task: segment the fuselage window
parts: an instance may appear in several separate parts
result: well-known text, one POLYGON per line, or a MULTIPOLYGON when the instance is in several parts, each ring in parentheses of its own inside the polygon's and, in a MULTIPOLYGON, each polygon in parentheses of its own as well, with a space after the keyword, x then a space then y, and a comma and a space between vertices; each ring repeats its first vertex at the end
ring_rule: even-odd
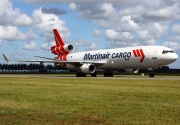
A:
POLYGON ((166 54, 166 52, 167 51, 163 50, 162 54, 166 54))
POLYGON ((162 54, 173 53, 175 52, 168 50, 163 50, 162 54))

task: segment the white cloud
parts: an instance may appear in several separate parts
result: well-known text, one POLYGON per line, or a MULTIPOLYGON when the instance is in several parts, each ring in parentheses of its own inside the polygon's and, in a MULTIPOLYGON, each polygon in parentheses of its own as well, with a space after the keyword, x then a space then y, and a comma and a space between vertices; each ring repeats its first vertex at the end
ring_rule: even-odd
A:
POLYGON ((21 10, 17 8, 13 9, 12 4, 13 3, 11 3, 7 0, 1 0, 0 7, 1 8, 0 15, 0 25, 31 25, 32 23, 32 19, 28 16, 25 14, 19 11, 21 10))
POLYGON ((50 51, 51 47, 54 46, 55 46, 55 41, 51 41, 50 43, 45 43, 41 45, 41 49, 45 50, 50 51))
POLYGON ((142 40, 143 41, 151 39, 151 37, 148 30, 144 30, 146 31, 139 31, 137 32, 139 36, 139 40, 142 40))
POLYGON ((128 16, 123 16, 121 19, 121 21, 118 28, 119 28, 120 31, 131 31, 129 32, 133 31, 136 31, 140 29, 137 23, 134 22, 134 19, 133 21, 130 15, 126 15, 128 16))
POLYGON ((142 42, 144 46, 145 45, 155 45, 156 43, 157 42, 153 39, 149 39, 151 40, 146 40, 142 42))
POLYGON ((175 34, 180 35, 180 24, 177 24, 172 26, 172 30, 175 34))
MULTIPOLYGON (((117 47, 119 46, 120 47, 133 46, 138 44, 134 41, 134 36, 130 34, 132 33, 126 32, 120 32, 116 31, 113 29, 109 29, 105 31, 105 35, 108 41, 110 41, 111 45, 117 47)), ((107 48, 111 48, 110 46, 107 48)))
MULTIPOLYGON (((37 4, 53 3, 72 3, 72 0, 25 0, 25 2, 27 2, 37 4)), ((109 2, 119 6, 128 5, 128 4, 132 5, 136 3, 138 1, 136 0, 106 0, 106 2, 109 2)), ((97 0, 99 1, 95 0, 73 0, 74 3, 88 4, 92 4, 101 3, 105 1, 103 0, 97 0)))
POLYGON ((179 50, 180 48, 180 43, 178 42, 165 42, 163 45, 172 49, 175 51, 179 50))
POLYGON ((103 9, 105 13, 104 12, 104 16, 110 16, 112 14, 116 12, 115 8, 113 8, 112 4, 108 3, 103 3, 101 7, 102 11, 103 9))
POLYGON ((119 11, 119 16, 126 16, 127 15, 136 16, 144 14, 146 11, 145 12, 145 7, 139 4, 140 5, 134 6, 128 6, 128 7, 123 9, 119 11))
POLYGON ((95 37, 103 35, 102 31, 98 30, 99 29, 94 28, 92 32, 93 36, 97 36, 95 37))
POLYGON ((35 28, 39 29, 43 34, 44 40, 45 40, 44 42, 46 43, 41 44, 41 49, 46 50, 48 50, 49 51, 52 45, 53 46, 55 43, 56 42, 51 40, 54 40, 53 33, 52 29, 57 29, 62 38, 65 42, 65 43, 69 42, 69 37, 70 33, 69 30, 66 25, 65 21, 61 20, 60 20, 58 16, 54 14, 50 14, 42 13, 41 7, 40 9, 34 10, 33 15, 33 19, 35 23, 35 25, 34 23, 35 28))
MULTIPOLYGON (((154 22, 147 24, 149 25, 144 25, 142 26, 140 31, 137 31, 138 36, 137 39, 137 40, 141 41, 141 42, 146 44, 146 46, 148 42, 144 42, 147 41, 154 40, 162 38, 166 36, 167 34, 168 36, 168 24, 164 23, 152 23, 154 22)), ((151 41, 150 43, 152 43, 151 41)))
POLYGON ((53 35, 52 29, 57 28, 55 29, 59 29, 58 30, 61 35, 64 41, 65 40, 67 43, 70 34, 69 30, 66 25, 65 21, 61 20, 60 20, 58 16, 53 14, 48 14, 42 13, 41 9, 40 9, 33 11, 33 19, 35 23, 34 26, 38 29, 45 34, 45 39, 50 39, 47 37, 51 37, 51 40, 53 35))
MULTIPOLYGON (((72 3, 70 8, 82 17, 92 21, 103 29, 105 30, 105 34, 102 34, 110 43, 111 47, 118 45, 122 46, 145 45, 153 45, 158 44, 158 40, 163 40, 168 37, 172 37, 168 34, 169 27, 173 20, 180 20, 180 12, 178 8, 180 7, 180 3, 175 0, 168 1, 164 0, 157 0, 155 1, 144 1, 132 3, 128 3, 128 6, 122 6, 125 4, 120 5, 113 1, 105 1, 109 3, 101 3, 97 2, 94 4, 81 4, 77 2, 72 3), (102 10, 103 7, 107 9, 102 10)), ((92 33, 94 37, 101 34, 98 30, 94 29, 92 33)), ((174 26, 172 29, 174 33, 178 34, 177 28, 174 26)))
POLYGON ((94 50, 98 48, 96 43, 94 42, 92 42, 88 45, 90 46, 86 49, 93 50, 94 50))
POLYGON ((108 40, 116 41, 120 41, 125 40, 123 41, 128 41, 133 39, 133 36, 128 32, 118 32, 112 29, 107 29, 109 30, 106 30, 105 34, 106 32, 106 38, 110 39, 108 40))
POLYGON ((153 38, 160 38, 167 35, 168 34, 168 30, 169 26, 168 24, 162 22, 161 24, 160 22, 158 23, 156 22, 150 25, 149 26, 149 30, 153 38))
POLYGON ((150 17, 153 19, 158 20, 156 19, 161 20, 167 19, 168 20, 172 18, 175 18, 173 19, 178 18, 180 19, 180 17, 177 17, 177 15, 180 16, 180 13, 178 13, 178 8, 179 8, 177 4, 172 5, 174 6, 168 6, 156 9, 149 11, 148 10, 146 14, 149 18, 150 17))
POLYGON ((179 42, 180 44, 180 35, 177 35, 173 36, 171 41, 179 42))
POLYGON ((48 43, 45 43, 41 45, 41 48, 44 50, 48 50, 49 52, 51 45, 50 47, 48 43))
POLYGON ((24 52, 26 51, 21 50, 17 50, 15 53, 19 55, 27 54, 24 52))
POLYGON ((36 43, 32 41, 30 42, 26 42, 23 47, 23 49, 28 50, 32 50, 30 51, 36 50, 36 43))
POLYGON ((75 51, 81 51, 94 50, 98 49, 98 47, 96 43, 98 42, 88 41, 86 39, 82 38, 78 40, 77 40, 74 45, 74 48, 76 48, 75 51))
POLYGON ((71 8, 69 9, 76 10, 77 8, 75 3, 70 3, 69 7, 71 8))
POLYGON ((3 42, 0 38, 0 46, 4 45, 3 44, 3 42))
MULTIPOLYGON (((45 3, 62 3, 69 4, 69 8, 77 14, 80 15, 74 19, 67 17, 75 21, 80 18, 80 19, 84 18, 85 20, 93 23, 94 28, 92 32, 92 36, 100 36, 106 38, 110 44, 105 43, 105 45, 109 45, 109 47, 113 47, 117 45, 122 46, 146 45, 159 44, 158 41, 167 41, 167 39, 174 42, 174 43, 178 43, 177 39, 180 33, 179 28, 180 12, 179 10, 180 6, 180 2, 177 0, 162 0, 150 1, 128 0, 107 0, 105 3, 104 0, 73 0, 73 4, 71 0, 25 0, 25 2, 38 3, 40 4, 45 3), (175 36, 171 36, 170 27, 171 28, 175 36), (177 24, 171 27, 170 26, 175 23, 177 24)), ((57 28, 65 42, 69 41, 70 32, 66 25, 66 21, 57 16, 52 13, 42 13, 41 8, 33 11, 32 19, 27 15, 22 12, 18 9, 13 9, 11 3, 3 0, 4 3, 2 7, 6 10, 10 12, 8 15, 5 15, 5 11, 0 12, 0 15, 4 15, 11 18, 11 20, 4 19, 4 18, 0 20, 0 25, 4 23, 6 25, 10 22, 11 25, 32 25, 36 30, 40 30, 45 42, 45 43, 41 45, 41 49, 48 50, 51 46, 51 41, 54 40, 52 30, 53 28, 57 28), (16 13, 17 17, 11 16, 16 14, 13 13, 16 13), (26 21, 20 21, 28 19, 26 21)), ((31 34, 33 37, 33 33, 29 31, 25 34, 20 32, 17 28, 11 31, 11 35, 8 35, 7 32, 4 32, 5 35, 0 35, 3 39, 10 40, 14 39, 17 40, 28 40, 27 34, 31 34), (16 39, 15 36, 19 36, 16 39)), ((83 46, 89 46, 82 49, 88 50, 94 48, 98 48, 98 43, 96 46, 95 41, 89 41, 78 38, 80 40, 74 40, 81 43, 74 43, 83 46)), ((166 45, 170 45, 170 42, 166 43, 166 45)), ((69 15, 73 12, 68 12, 69 15)))
POLYGON ((77 5, 74 3, 72 3, 69 5, 70 9, 71 9, 76 12, 83 17, 89 19, 95 20, 98 19, 96 20, 103 19, 107 19, 113 14, 117 11, 116 10, 111 3, 94 4, 81 4, 77 5))
POLYGON ((13 41, 18 40, 24 41, 25 40, 32 40, 37 39, 37 35, 35 35, 30 29, 27 34, 23 34, 22 32, 17 29, 17 27, 11 26, 0 26, 0 39, 5 40, 13 41))
POLYGON ((119 38, 119 36, 118 32, 114 31, 114 29, 110 29, 106 30, 106 37, 111 40, 114 40, 119 38))
POLYGON ((18 29, 17 26, 27 26, 32 25, 33 22, 31 18, 27 15, 20 11, 20 9, 18 8, 13 9, 12 3, 7 0, 1 0, 0 7, 1 8, 0 15, 0 38, 2 41, 5 40, 13 41, 18 40, 22 41, 31 40, 37 39, 37 35, 36 35, 30 30, 25 34, 18 29))

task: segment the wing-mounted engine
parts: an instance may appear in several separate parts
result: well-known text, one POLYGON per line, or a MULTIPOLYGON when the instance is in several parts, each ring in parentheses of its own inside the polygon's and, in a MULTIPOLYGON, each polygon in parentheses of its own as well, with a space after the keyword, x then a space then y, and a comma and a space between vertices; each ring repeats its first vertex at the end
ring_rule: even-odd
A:
POLYGON ((66 44, 62 46, 52 46, 51 48, 51 52, 56 55, 63 55, 61 54, 65 55, 63 54, 69 54, 69 51, 70 53, 73 49, 73 46, 70 44, 66 44))
POLYGON ((95 65, 93 64, 83 64, 80 68, 80 70, 84 73, 94 73, 96 69, 95 65))
POLYGON ((138 73, 139 69, 125 69, 125 72, 129 74, 138 73))

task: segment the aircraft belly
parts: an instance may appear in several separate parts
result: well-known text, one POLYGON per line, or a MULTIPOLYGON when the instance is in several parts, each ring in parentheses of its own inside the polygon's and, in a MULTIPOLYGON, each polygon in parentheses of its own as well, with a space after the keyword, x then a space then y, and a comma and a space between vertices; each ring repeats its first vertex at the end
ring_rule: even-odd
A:
POLYGON ((67 69, 72 70, 78 70, 79 68, 80 67, 76 67, 76 66, 71 64, 67 64, 66 67, 67 69))

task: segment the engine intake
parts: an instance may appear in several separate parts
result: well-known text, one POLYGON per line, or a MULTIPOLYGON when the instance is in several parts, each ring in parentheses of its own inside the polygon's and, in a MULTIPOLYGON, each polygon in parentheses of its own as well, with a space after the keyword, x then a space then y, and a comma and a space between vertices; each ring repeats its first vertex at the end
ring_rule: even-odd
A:
POLYGON ((96 69, 95 65, 93 64, 83 64, 80 68, 80 70, 84 73, 94 73, 96 69))
POLYGON ((73 50, 73 45, 69 44, 65 44, 63 48, 67 51, 70 52, 73 50))

